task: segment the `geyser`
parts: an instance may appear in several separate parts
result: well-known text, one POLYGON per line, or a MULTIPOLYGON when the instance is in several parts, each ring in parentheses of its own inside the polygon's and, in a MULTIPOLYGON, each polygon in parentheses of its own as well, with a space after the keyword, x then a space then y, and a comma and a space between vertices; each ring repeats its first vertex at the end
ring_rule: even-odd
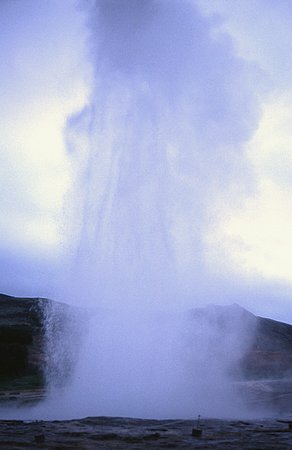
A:
MULTIPOLYGON (((90 99, 86 106, 68 119, 65 134, 74 174, 74 181, 68 201, 68 231, 71 244, 68 253, 68 279, 57 297, 88 308, 92 312, 78 323, 86 333, 70 386, 60 392, 53 389, 51 398, 38 411, 39 415, 49 417, 92 415, 119 415, 153 417, 188 417, 199 414, 228 415, 235 413, 238 407, 228 376, 231 362, 236 361, 245 345, 214 331, 208 321, 201 327, 182 312, 187 306, 208 302, 213 283, 205 264, 203 230, 212 227, 210 207, 218 196, 228 193, 232 183, 242 184, 241 191, 245 191, 248 172, 243 147, 256 125, 258 114, 258 100, 252 89, 257 76, 254 66, 242 61, 233 51, 232 43, 224 34, 214 34, 213 22, 201 16, 192 2, 185 0, 99 0, 86 3, 88 42, 87 58, 91 66, 90 99), (215 340, 228 350, 228 358, 224 358, 224 351, 213 353, 215 340)), ((62 346, 48 345, 56 350, 62 346)))
POLYGON ((91 103, 68 120, 67 133, 68 147, 77 166, 75 187, 72 194, 74 205, 70 222, 74 224, 72 239, 76 244, 72 251, 74 261, 68 298, 86 298, 101 306, 155 306, 168 308, 171 303, 176 305, 189 294, 192 298, 198 290, 197 284, 205 279, 203 230, 212 226, 209 207, 222 193, 226 193, 235 179, 239 183, 239 170, 244 192, 248 169, 244 161, 243 146, 256 124, 258 105, 253 89, 256 74, 255 69, 235 56, 230 42, 225 35, 212 35, 212 24, 202 17, 190 1, 133 0, 99 0, 88 6, 88 25, 90 33, 88 56, 92 65, 91 103))
MULTIPOLYGON (((200 335, 193 334, 194 323, 189 322, 186 316, 177 312, 189 302, 207 302, 209 280, 204 263, 203 229, 211 226, 208 207, 222 191, 227 191, 240 167, 242 180, 249 169, 244 164, 243 145, 256 124, 258 104, 251 86, 255 76, 254 69, 235 56, 231 43, 225 36, 212 34, 212 23, 203 18, 190 1, 132 0, 98 0, 87 6, 89 38, 88 56, 92 69, 90 104, 68 119, 66 132, 69 152, 76 167, 76 177, 72 196, 70 221, 72 238, 70 275, 65 298, 96 310, 91 321, 80 323, 88 332, 76 369, 74 381, 64 396, 70 415, 99 414, 158 417, 190 416, 197 413, 224 415, 234 413, 237 407, 227 373, 231 362, 239 357, 242 346, 229 340, 228 350, 229 358, 218 358, 211 349, 215 331, 205 323, 200 335)), ((227 342, 224 336, 217 336, 223 347, 227 342)))

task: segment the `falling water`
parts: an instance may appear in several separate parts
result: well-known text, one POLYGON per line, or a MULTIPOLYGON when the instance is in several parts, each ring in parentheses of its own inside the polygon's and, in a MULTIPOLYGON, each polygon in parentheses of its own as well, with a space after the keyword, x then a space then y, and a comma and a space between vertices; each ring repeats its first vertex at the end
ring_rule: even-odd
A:
POLYGON ((214 331, 204 325, 203 338, 198 341, 193 332, 194 325, 181 313, 172 312, 184 308, 188 297, 194 306, 202 300, 198 295, 208 297, 209 278, 204 259, 203 231, 212 226, 209 207, 218 195, 228 191, 232 182, 243 180, 248 169, 244 161, 243 145, 255 127, 258 109, 252 86, 256 75, 253 67, 239 59, 233 51, 232 43, 226 36, 213 32, 216 22, 202 17, 192 2, 185 0, 97 0, 87 5, 89 38, 88 56, 92 69, 91 97, 88 105, 68 120, 66 135, 71 159, 76 168, 76 176, 71 195, 70 217, 72 241, 71 254, 71 276, 66 295, 73 302, 92 308, 92 319, 79 324, 89 331, 75 371, 74 381, 64 395, 71 415, 106 414, 163 417, 190 416, 197 413, 222 414, 223 398, 225 403, 224 411, 227 415, 235 401, 226 374, 230 360, 236 360, 241 343, 228 347, 229 357, 214 357, 210 351, 210 338, 226 343, 222 336, 214 337, 214 331))
POLYGON ((72 291, 98 301, 105 306, 116 304, 148 304, 176 302, 187 286, 193 289, 204 271, 202 231, 211 226, 208 208, 217 195, 228 188, 238 174, 244 179, 245 166, 242 147, 254 126, 257 115, 257 103, 251 88, 252 68, 234 56, 231 42, 224 36, 213 36, 211 24, 201 17, 190 1, 132 0, 98 0, 88 7, 90 38, 89 56, 93 72, 91 103, 68 121, 67 133, 69 149, 78 166, 76 186, 72 195, 75 203, 75 215, 71 222, 80 224, 74 236, 75 248, 74 280, 77 284, 72 291))

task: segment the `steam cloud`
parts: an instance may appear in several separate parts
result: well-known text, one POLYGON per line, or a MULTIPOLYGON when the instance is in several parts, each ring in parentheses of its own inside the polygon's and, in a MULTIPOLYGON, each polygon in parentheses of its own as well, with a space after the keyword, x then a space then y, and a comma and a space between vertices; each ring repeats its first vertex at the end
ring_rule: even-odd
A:
POLYGON ((238 183, 238 167, 244 167, 243 144, 257 125, 258 101, 252 87, 258 77, 255 69, 235 56, 231 43, 225 36, 214 38, 211 34, 211 23, 199 15, 195 7, 187 1, 100 1, 88 7, 90 38, 90 58, 93 68, 91 102, 68 121, 67 130, 68 149, 78 168, 76 188, 73 192, 72 224, 80 223, 73 240, 77 245, 71 249, 75 259, 69 291, 71 300, 100 308, 91 323, 76 370, 75 380, 65 395, 65 402, 75 414, 100 414, 151 417, 189 417, 196 413, 220 415, 234 413, 238 406, 228 379, 230 364, 238 359, 245 345, 245 332, 228 347, 228 359, 224 358, 215 342, 226 348, 226 337, 207 322, 189 322, 185 314, 169 312, 175 307, 178 311, 191 291, 195 304, 198 283, 209 280, 203 268, 202 229, 209 225, 208 204, 237 177, 238 183))
MULTIPOLYGON (((248 168, 244 161, 242 147, 256 126, 259 109, 257 95, 252 92, 258 75, 253 67, 235 56, 230 41, 224 36, 212 37, 210 23, 187 1, 98 1, 89 9, 91 38, 90 56, 94 71, 91 102, 84 111, 72 117, 68 124, 68 140, 72 155, 83 160, 74 200, 79 196, 77 215, 82 217, 80 228, 75 240, 79 242, 75 277, 79 286, 83 279, 82 291, 93 297, 98 293, 101 302, 132 302, 143 304, 164 298, 169 300, 173 293, 180 296, 187 288, 196 289, 197 280, 203 276, 203 229, 210 226, 209 206, 220 193, 228 188, 241 171, 243 191, 247 179, 248 168), (80 141, 86 142, 86 152, 80 148, 80 141)), ((73 292, 80 292, 74 285, 73 292)))

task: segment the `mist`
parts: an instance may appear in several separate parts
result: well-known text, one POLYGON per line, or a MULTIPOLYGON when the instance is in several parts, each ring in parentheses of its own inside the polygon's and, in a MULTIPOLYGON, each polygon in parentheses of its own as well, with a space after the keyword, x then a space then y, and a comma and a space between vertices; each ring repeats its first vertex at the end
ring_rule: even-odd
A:
MULTIPOLYGON (((7 22, 17 23, 15 14, 21 7, 23 40, 12 30, 8 37, 13 50, 6 50, 6 60, 18 63, 20 76, 15 82, 32 115, 29 138, 24 133, 23 119, 26 112, 12 107, 11 120, 18 139, 7 138, 3 145, 15 151, 14 165, 22 168, 21 180, 26 201, 22 218, 11 215, 17 225, 8 242, 2 241, 4 267, 3 290, 58 299, 84 310, 66 324, 63 335, 54 336, 50 327, 57 312, 48 315, 48 349, 51 355, 48 371, 50 395, 44 404, 21 414, 33 417, 55 418, 105 415, 165 418, 207 416, 225 417, 245 415, 249 413, 233 386, 232 370, 248 347, 253 331, 253 324, 241 325, 241 312, 233 307, 229 327, 221 327, 212 308, 197 317, 191 310, 213 303, 223 305, 237 302, 257 313, 267 312, 274 317, 287 317, 291 312, 291 285, 284 272, 279 276, 259 263, 262 249, 252 252, 248 263, 245 252, 253 240, 240 229, 247 222, 244 213, 252 200, 260 198, 258 167, 250 155, 267 105, 277 84, 277 73, 272 80, 267 66, 239 51, 237 37, 229 23, 229 16, 218 1, 213 11, 206 11, 200 2, 184 0, 98 0, 87 2, 48 2, 31 17, 33 1, 22 7, 18 1, 2 6, 7 22), (66 351, 73 356, 75 362, 69 385, 58 384, 66 351), (63 70, 51 70, 48 60, 63 70), (43 108, 42 122, 34 120, 43 108), (42 32, 42 23, 47 23, 48 31, 42 32), (43 188, 34 192, 33 183, 43 188), (36 128, 43 130, 35 139, 36 128), (33 31, 26 29, 29 20, 33 31), (22 222, 28 224, 21 233, 22 222), (43 50, 46 57, 38 59, 43 50)), ((6 187, 12 187, 12 181, 6 176, 6 187)), ((21 197, 16 203, 18 212, 23 201, 21 197)), ((9 202, 7 211, 14 210, 9 202)))
POLYGON ((73 201, 71 224, 80 223, 75 233, 69 292, 70 301, 102 308, 91 323, 76 370, 75 381, 65 395, 65 410, 81 414, 99 414, 144 417, 189 417, 195 414, 232 415, 236 410, 235 394, 228 380, 229 361, 239 358, 250 330, 245 330, 241 344, 235 340, 229 347, 227 360, 215 345, 216 338, 226 350, 225 335, 214 330, 212 323, 190 323, 180 311, 191 291, 194 305, 199 281, 207 285, 209 278, 204 267, 202 245, 202 230, 211 225, 207 206, 236 179, 239 184, 238 169, 240 164, 242 183, 251 178, 241 148, 256 126, 259 113, 258 97, 252 89, 259 76, 256 70, 236 57, 228 39, 213 39, 210 35, 210 25, 189 2, 133 1, 98 1, 88 8, 89 54, 93 69, 90 103, 67 121, 67 144, 71 156, 79 161, 72 197, 73 201), (191 331, 192 326, 197 329, 197 335, 191 331))
POLYGON ((204 267, 203 242, 203 230, 212 226, 209 207, 236 180, 244 192, 252 181, 243 153, 243 146, 256 126, 259 112, 258 93, 253 93, 253 85, 258 82, 259 73, 235 56, 230 41, 224 38, 215 39, 210 36, 210 25, 189 2, 106 2, 95 3, 89 10, 90 56, 93 67, 93 81, 90 105, 68 120, 68 143, 73 160, 83 154, 82 167, 78 167, 76 189, 72 194, 77 212, 71 222, 80 224, 74 239, 77 243, 75 252, 77 289, 74 285, 72 291, 79 295, 79 288, 87 298, 95 297, 98 289, 100 302, 128 305, 132 300, 135 305, 158 304, 164 308, 163 299, 169 304, 196 290, 197 280, 208 276, 204 267), (79 146, 80 141, 87 142, 86 152, 79 146))

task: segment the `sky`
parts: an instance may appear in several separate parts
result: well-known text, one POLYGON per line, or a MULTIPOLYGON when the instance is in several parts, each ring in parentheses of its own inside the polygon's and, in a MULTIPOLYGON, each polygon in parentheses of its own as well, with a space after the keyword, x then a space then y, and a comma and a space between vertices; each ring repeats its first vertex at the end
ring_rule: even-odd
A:
MULTIPOLYGON (((203 284, 214 285, 214 292, 208 287, 209 297, 215 302, 239 302, 257 313, 292 322, 292 271, 290 261, 292 250, 291 174, 292 144, 290 133, 292 88, 291 27, 292 6, 290 0, 233 0, 192 0, 122 1, 118 10, 116 1, 32 0, 2 0, 0 4, 0 85, 2 104, 0 127, 0 260, 1 266, 0 291, 15 295, 47 296, 60 299, 68 262, 82 219, 76 212, 88 194, 85 188, 83 201, 76 195, 81 178, 86 176, 86 163, 94 159, 91 140, 97 135, 104 146, 101 163, 89 177, 96 193, 106 185, 108 170, 106 159, 112 142, 117 145, 116 129, 127 127, 127 116, 132 123, 128 136, 121 136, 129 149, 126 157, 121 153, 126 172, 113 172, 123 189, 140 185, 133 174, 138 167, 131 165, 133 149, 138 143, 130 137, 148 131, 140 126, 146 116, 151 131, 152 113, 161 126, 161 145, 168 149, 169 181, 159 199, 171 220, 176 260, 191 279, 187 267, 197 271, 192 255, 200 249, 201 262, 208 274, 203 284), (91 133, 84 131, 91 119, 96 122, 104 116, 91 133), (179 146, 189 147, 189 140, 193 140, 193 149, 177 155, 179 146), (167 46, 169 36, 173 36, 171 50, 167 46), (123 105, 136 108, 128 114, 123 105), (196 103, 195 107, 188 99, 188 91, 196 103), (104 185, 92 181, 103 177, 104 185), (143 103, 142 113, 138 107, 139 101, 143 103)), ((152 203, 166 163, 159 162, 150 178, 153 191, 147 190, 123 213, 126 221, 132 216, 137 200, 143 198, 152 203)), ((140 150, 140 160, 145 166, 153 142, 149 139, 140 150)), ((110 224, 112 232, 123 222, 115 215, 110 224)), ((111 203, 120 207, 121 196, 111 203)), ((155 230, 160 229, 154 219, 151 223, 155 230)), ((193 273, 197 285, 201 275, 193 273)), ((149 176, 139 169, 138 176, 149 176)), ((156 209, 147 212, 154 217, 156 209)))

